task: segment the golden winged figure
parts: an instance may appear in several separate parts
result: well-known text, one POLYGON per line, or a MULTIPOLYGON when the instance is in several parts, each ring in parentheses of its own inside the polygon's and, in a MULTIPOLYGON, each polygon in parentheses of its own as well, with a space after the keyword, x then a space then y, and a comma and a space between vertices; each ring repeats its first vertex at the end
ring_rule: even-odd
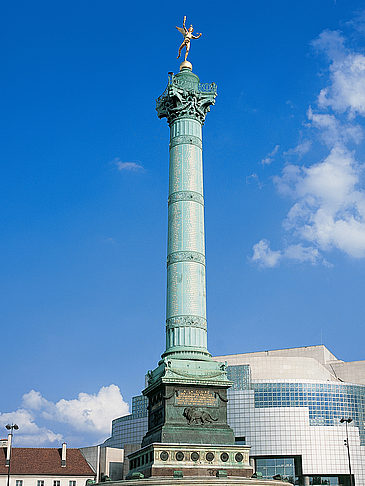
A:
POLYGON ((187 61, 187 58, 189 53, 190 47, 190 43, 191 39, 197 39, 201 37, 202 33, 196 34, 198 35, 193 35, 193 30, 194 30, 192 25, 191 24, 188 30, 185 25, 186 21, 186 16, 184 16, 183 23, 183 27, 177 27, 176 25, 176 29, 184 36, 184 39, 178 50, 178 54, 177 58, 179 58, 181 54, 182 49, 185 47, 186 48, 185 57, 185 61, 187 61))

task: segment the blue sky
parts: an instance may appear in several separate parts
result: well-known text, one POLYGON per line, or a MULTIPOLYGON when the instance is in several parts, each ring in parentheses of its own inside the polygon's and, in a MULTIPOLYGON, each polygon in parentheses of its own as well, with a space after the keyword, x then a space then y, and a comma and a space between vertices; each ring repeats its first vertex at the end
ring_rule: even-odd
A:
POLYGON ((178 71, 177 50, 182 37, 175 29, 185 14, 203 36, 192 44, 190 59, 202 82, 217 82, 219 96, 204 126, 204 172, 205 178, 209 351, 217 355, 324 343, 341 360, 364 360, 365 189, 364 185, 365 47, 365 18, 360 1, 329 0, 193 3, 186 8, 177 3, 107 1, 3 2, 1 102, 1 313, 3 372, 1 378, 0 424, 15 420, 20 426, 15 444, 57 446, 64 439, 72 446, 90 445, 108 437, 111 419, 128 412, 128 402, 143 389, 145 372, 155 366, 164 347, 166 232, 167 228, 168 126, 155 115, 155 100, 165 88, 168 71, 178 71))

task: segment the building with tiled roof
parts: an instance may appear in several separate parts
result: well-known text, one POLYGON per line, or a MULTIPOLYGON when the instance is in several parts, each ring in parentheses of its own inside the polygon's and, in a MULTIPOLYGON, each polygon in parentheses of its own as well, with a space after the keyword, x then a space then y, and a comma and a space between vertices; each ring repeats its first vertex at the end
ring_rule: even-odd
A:
MULTIPOLYGON (((88 480, 95 480, 96 473, 88 463, 79 449, 67 449, 65 443, 62 448, 12 448, 11 452, 10 471, 10 479, 9 486, 85 486, 88 480)), ((9 467, 7 464, 7 447, 0 447, 0 486, 7 486, 7 482, 9 471, 9 467)))

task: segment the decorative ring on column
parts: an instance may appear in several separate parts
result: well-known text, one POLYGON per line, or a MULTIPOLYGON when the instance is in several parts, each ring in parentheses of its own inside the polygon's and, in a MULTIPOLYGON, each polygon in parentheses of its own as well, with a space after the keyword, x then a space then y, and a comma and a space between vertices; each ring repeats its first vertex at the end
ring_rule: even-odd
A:
POLYGON ((169 195, 168 202, 169 205, 180 201, 191 201, 199 203, 204 206, 204 199, 202 195, 194 191, 178 191, 180 192, 175 192, 169 195))
POLYGON ((175 252, 168 255, 167 258, 167 266, 168 266, 174 263, 183 262, 194 262, 199 263, 203 265, 205 265, 205 256, 202 254, 198 252, 192 251, 178 251, 180 252, 175 252))
POLYGON ((181 136, 176 136, 171 139, 170 144, 170 149, 180 144, 187 144, 194 145, 201 149, 202 149, 202 141, 199 137, 191 135, 179 135, 181 136))
POLYGON ((200 328, 206 330, 207 328, 207 323, 206 319, 200 316, 185 316, 177 316, 166 319, 166 325, 169 329, 173 328, 184 327, 193 327, 200 328))

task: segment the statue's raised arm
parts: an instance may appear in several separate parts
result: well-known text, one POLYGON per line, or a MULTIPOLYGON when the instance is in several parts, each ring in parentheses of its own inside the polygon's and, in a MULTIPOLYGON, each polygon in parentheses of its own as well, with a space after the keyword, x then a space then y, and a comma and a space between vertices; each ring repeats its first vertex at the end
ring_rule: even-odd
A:
POLYGON ((185 24, 186 22, 186 16, 184 16, 183 21, 183 26, 182 28, 177 26, 176 27, 177 31, 178 29, 180 33, 185 37, 185 36, 188 31, 186 28, 185 24))
POLYGON ((186 23, 186 16, 184 16, 183 23, 183 28, 175 26, 184 37, 184 39, 181 45, 180 45, 177 58, 179 58, 181 54, 182 49, 185 47, 186 50, 185 55, 185 61, 187 61, 187 57, 189 53, 190 47, 190 43, 191 39, 196 39, 200 38, 202 34, 201 33, 195 36, 193 34, 193 30, 194 30, 192 25, 191 24, 188 30, 185 25, 186 23))
POLYGON ((184 16, 183 21, 183 28, 185 31, 186 32, 187 32, 186 25, 185 26, 186 22, 186 16, 184 16))

